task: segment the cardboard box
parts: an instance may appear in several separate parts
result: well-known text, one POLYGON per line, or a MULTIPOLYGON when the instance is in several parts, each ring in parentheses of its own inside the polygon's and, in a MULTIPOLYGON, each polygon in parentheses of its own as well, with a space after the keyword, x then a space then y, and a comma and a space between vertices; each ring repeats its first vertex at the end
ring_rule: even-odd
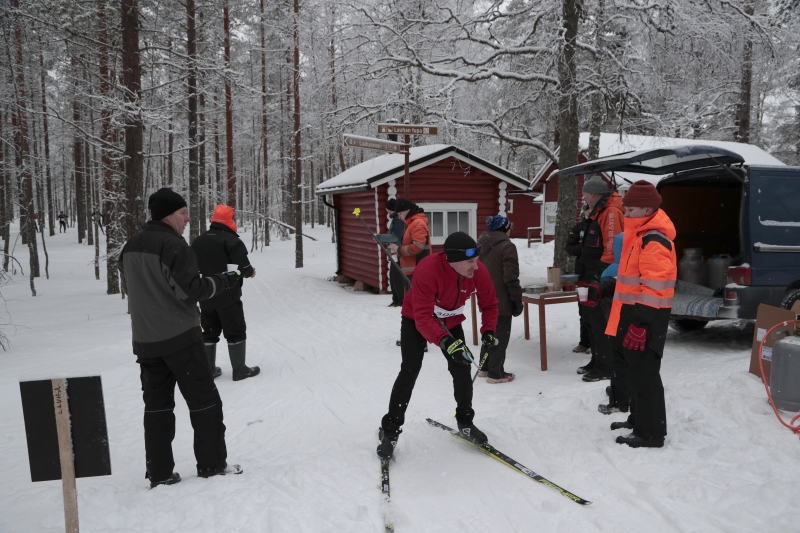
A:
POLYGON ((794 322, 800 312, 800 300, 794 304, 791 310, 779 308, 763 304, 759 305, 753 339, 749 372, 760 377, 769 385, 772 350, 774 344, 783 337, 775 334, 781 331, 788 331, 790 336, 795 333, 794 322), (762 355, 765 377, 761 375, 758 357, 758 352, 761 341, 766 332, 775 325, 785 321, 791 322, 786 328, 779 328, 765 341, 762 355))

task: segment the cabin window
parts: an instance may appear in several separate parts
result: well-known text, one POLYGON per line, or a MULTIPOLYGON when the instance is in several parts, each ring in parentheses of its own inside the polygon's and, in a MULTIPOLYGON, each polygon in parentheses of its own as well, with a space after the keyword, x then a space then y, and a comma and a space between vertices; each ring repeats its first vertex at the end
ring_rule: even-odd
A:
POLYGON ((459 203, 419 203, 424 210, 428 220, 431 237, 431 245, 442 245, 447 237, 452 233, 462 231, 470 235, 473 239, 477 239, 476 223, 477 203, 459 203))

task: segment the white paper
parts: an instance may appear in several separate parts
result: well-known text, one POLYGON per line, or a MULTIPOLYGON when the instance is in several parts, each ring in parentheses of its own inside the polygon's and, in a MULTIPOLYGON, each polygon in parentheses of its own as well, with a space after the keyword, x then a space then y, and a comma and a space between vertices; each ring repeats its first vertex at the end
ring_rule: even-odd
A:
POLYGON ((762 328, 758 328, 757 330, 757 334, 756 338, 757 342, 761 342, 761 341, 766 333, 766 329, 762 328))
POLYGON ((764 346, 762 352, 762 359, 766 361, 771 361, 772 357, 772 348, 764 346))

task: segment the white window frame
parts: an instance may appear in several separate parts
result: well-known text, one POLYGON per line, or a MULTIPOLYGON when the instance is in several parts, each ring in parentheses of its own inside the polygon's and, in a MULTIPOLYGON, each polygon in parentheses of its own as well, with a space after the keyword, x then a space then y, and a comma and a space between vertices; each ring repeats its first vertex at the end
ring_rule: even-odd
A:
MULTIPOLYGON (((477 213, 478 203, 419 203, 418 205, 424 209, 426 213, 456 211, 466 211, 470 214, 468 223, 469 229, 468 233, 473 239, 477 240, 477 213)), ((446 237, 437 237, 431 236, 431 245, 443 245, 446 237)), ((443 218, 445 225, 447 218, 445 215, 443 218)))

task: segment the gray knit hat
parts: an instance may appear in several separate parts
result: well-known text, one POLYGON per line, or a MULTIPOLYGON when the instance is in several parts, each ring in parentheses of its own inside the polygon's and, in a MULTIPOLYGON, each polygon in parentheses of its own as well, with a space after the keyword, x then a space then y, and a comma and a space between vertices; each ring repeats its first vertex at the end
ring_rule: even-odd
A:
POLYGON ((584 182, 582 193, 595 194, 604 194, 610 191, 607 184, 600 176, 596 175, 584 182))

